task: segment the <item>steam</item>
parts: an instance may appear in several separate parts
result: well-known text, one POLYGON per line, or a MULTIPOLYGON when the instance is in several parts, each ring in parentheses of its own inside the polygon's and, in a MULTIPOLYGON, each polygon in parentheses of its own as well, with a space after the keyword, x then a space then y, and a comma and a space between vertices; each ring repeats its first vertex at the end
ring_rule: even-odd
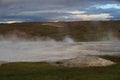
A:
MULTIPOLYGON (((44 40, 43 40, 39 38, 35 40, 20 39, 15 35, 11 35, 11 36, 10 38, 10 34, 7 38, 2 36, 0 38, 0 62, 1 60, 4 61, 12 61, 10 62, 19 61, 47 61, 51 60, 52 61, 57 60, 70 58, 75 57, 73 53, 75 52, 70 49, 72 48, 69 48, 69 45, 71 45, 75 42, 70 38, 66 37, 63 41, 56 41, 52 39, 48 38, 47 38, 44 40)), ((76 52, 77 54, 77 51, 76 52)))
POLYGON ((114 55, 119 54, 120 56, 120 42, 118 41, 110 41, 92 42, 76 42, 72 39, 68 37, 66 37, 61 41, 57 41, 53 39, 47 38, 46 39, 38 38, 35 40, 30 40, 23 38, 17 36, 19 35, 13 34, 9 34, 11 35, 4 36, 0 36, 0 61, 7 61, 11 62, 26 61, 34 62, 38 61, 58 61, 58 60, 74 58, 83 55, 105 55, 103 54, 114 55))

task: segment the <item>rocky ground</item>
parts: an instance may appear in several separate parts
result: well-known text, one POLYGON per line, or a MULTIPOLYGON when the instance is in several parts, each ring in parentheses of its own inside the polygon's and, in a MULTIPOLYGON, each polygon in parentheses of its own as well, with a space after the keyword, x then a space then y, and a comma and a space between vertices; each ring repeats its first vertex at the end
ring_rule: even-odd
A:
POLYGON ((90 56, 86 55, 88 56, 80 56, 76 58, 69 59, 58 61, 51 64, 58 66, 71 67, 79 67, 79 68, 83 67, 87 67, 98 66, 107 66, 115 64, 116 63, 109 60, 104 59, 99 57, 94 56, 90 56))
MULTIPOLYGON (((100 66, 98 67, 103 66, 108 66, 116 64, 115 62, 101 58, 99 57, 87 55, 83 55, 83 57, 81 54, 81 56, 74 58, 61 60, 53 62, 47 62, 53 65, 58 66, 71 67, 83 68, 84 67, 89 67, 100 66)), ((10 62, 0 61, 0 65, 7 63, 8 63, 10 62)))

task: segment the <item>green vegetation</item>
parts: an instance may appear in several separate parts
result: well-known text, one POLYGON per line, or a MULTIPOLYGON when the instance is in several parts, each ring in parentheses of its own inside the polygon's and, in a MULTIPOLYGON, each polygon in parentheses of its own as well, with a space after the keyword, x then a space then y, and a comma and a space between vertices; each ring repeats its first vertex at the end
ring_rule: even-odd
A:
MULTIPOLYGON (((60 27, 49 25, 41 25, 43 24, 47 24, 45 23, 23 23, 7 24, 0 24, 0 34, 3 35, 9 34, 14 31, 24 32, 27 34, 27 38, 32 38, 37 36, 38 37, 49 37, 54 39, 59 40, 63 39, 65 36, 69 36, 75 40, 78 41, 97 41, 103 39, 101 38, 108 39, 112 37, 110 36, 114 36, 120 39, 120 21, 83 21, 79 22, 80 21, 76 22, 56 22, 58 23, 53 22, 53 23, 51 22, 50 24, 55 24, 60 26, 61 25, 65 27, 60 27)), ((22 36, 26 37, 25 35, 22 36)))
POLYGON ((47 63, 41 62, 24 62, 10 63, 4 64, 1 66, 0 67, 0 80, 120 80, 120 57, 114 56, 102 56, 100 57, 105 57, 103 58, 109 59, 113 61, 117 62, 117 64, 111 66, 103 67, 96 67, 80 68, 74 68, 60 67, 54 66, 47 63))

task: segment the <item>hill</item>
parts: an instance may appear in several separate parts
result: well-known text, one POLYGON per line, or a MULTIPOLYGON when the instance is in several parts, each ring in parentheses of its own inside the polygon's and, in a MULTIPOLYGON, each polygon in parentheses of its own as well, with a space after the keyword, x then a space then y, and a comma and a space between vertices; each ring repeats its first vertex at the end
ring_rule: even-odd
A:
POLYGON ((68 36, 72 38, 77 41, 93 41, 114 39, 115 38, 120 39, 120 21, 76 21, 74 22, 30 22, 22 23, 6 24, 0 24, 0 35, 4 35, 5 36, 9 34, 14 34, 14 33, 18 35, 18 36, 30 38, 37 37, 48 37, 53 38, 57 40, 60 40, 64 38, 62 37, 68 36))

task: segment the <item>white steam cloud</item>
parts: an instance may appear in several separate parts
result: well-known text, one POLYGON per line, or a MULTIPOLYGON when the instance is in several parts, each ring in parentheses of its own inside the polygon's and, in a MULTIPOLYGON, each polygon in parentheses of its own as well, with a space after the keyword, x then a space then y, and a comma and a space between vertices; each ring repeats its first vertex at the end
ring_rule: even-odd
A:
POLYGON ((13 35, 6 38, 2 36, 0 38, 0 61, 18 62, 19 61, 34 61, 32 62, 41 61, 56 61, 64 59, 68 59, 77 57, 81 55, 102 55, 104 54, 115 55, 120 53, 120 43, 119 41, 115 42, 116 41, 111 41, 93 42, 76 42, 70 38, 68 37, 67 37, 62 41, 56 41, 52 39, 50 39, 42 40, 38 38, 37 40, 31 40, 21 39, 14 35, 13 35))

